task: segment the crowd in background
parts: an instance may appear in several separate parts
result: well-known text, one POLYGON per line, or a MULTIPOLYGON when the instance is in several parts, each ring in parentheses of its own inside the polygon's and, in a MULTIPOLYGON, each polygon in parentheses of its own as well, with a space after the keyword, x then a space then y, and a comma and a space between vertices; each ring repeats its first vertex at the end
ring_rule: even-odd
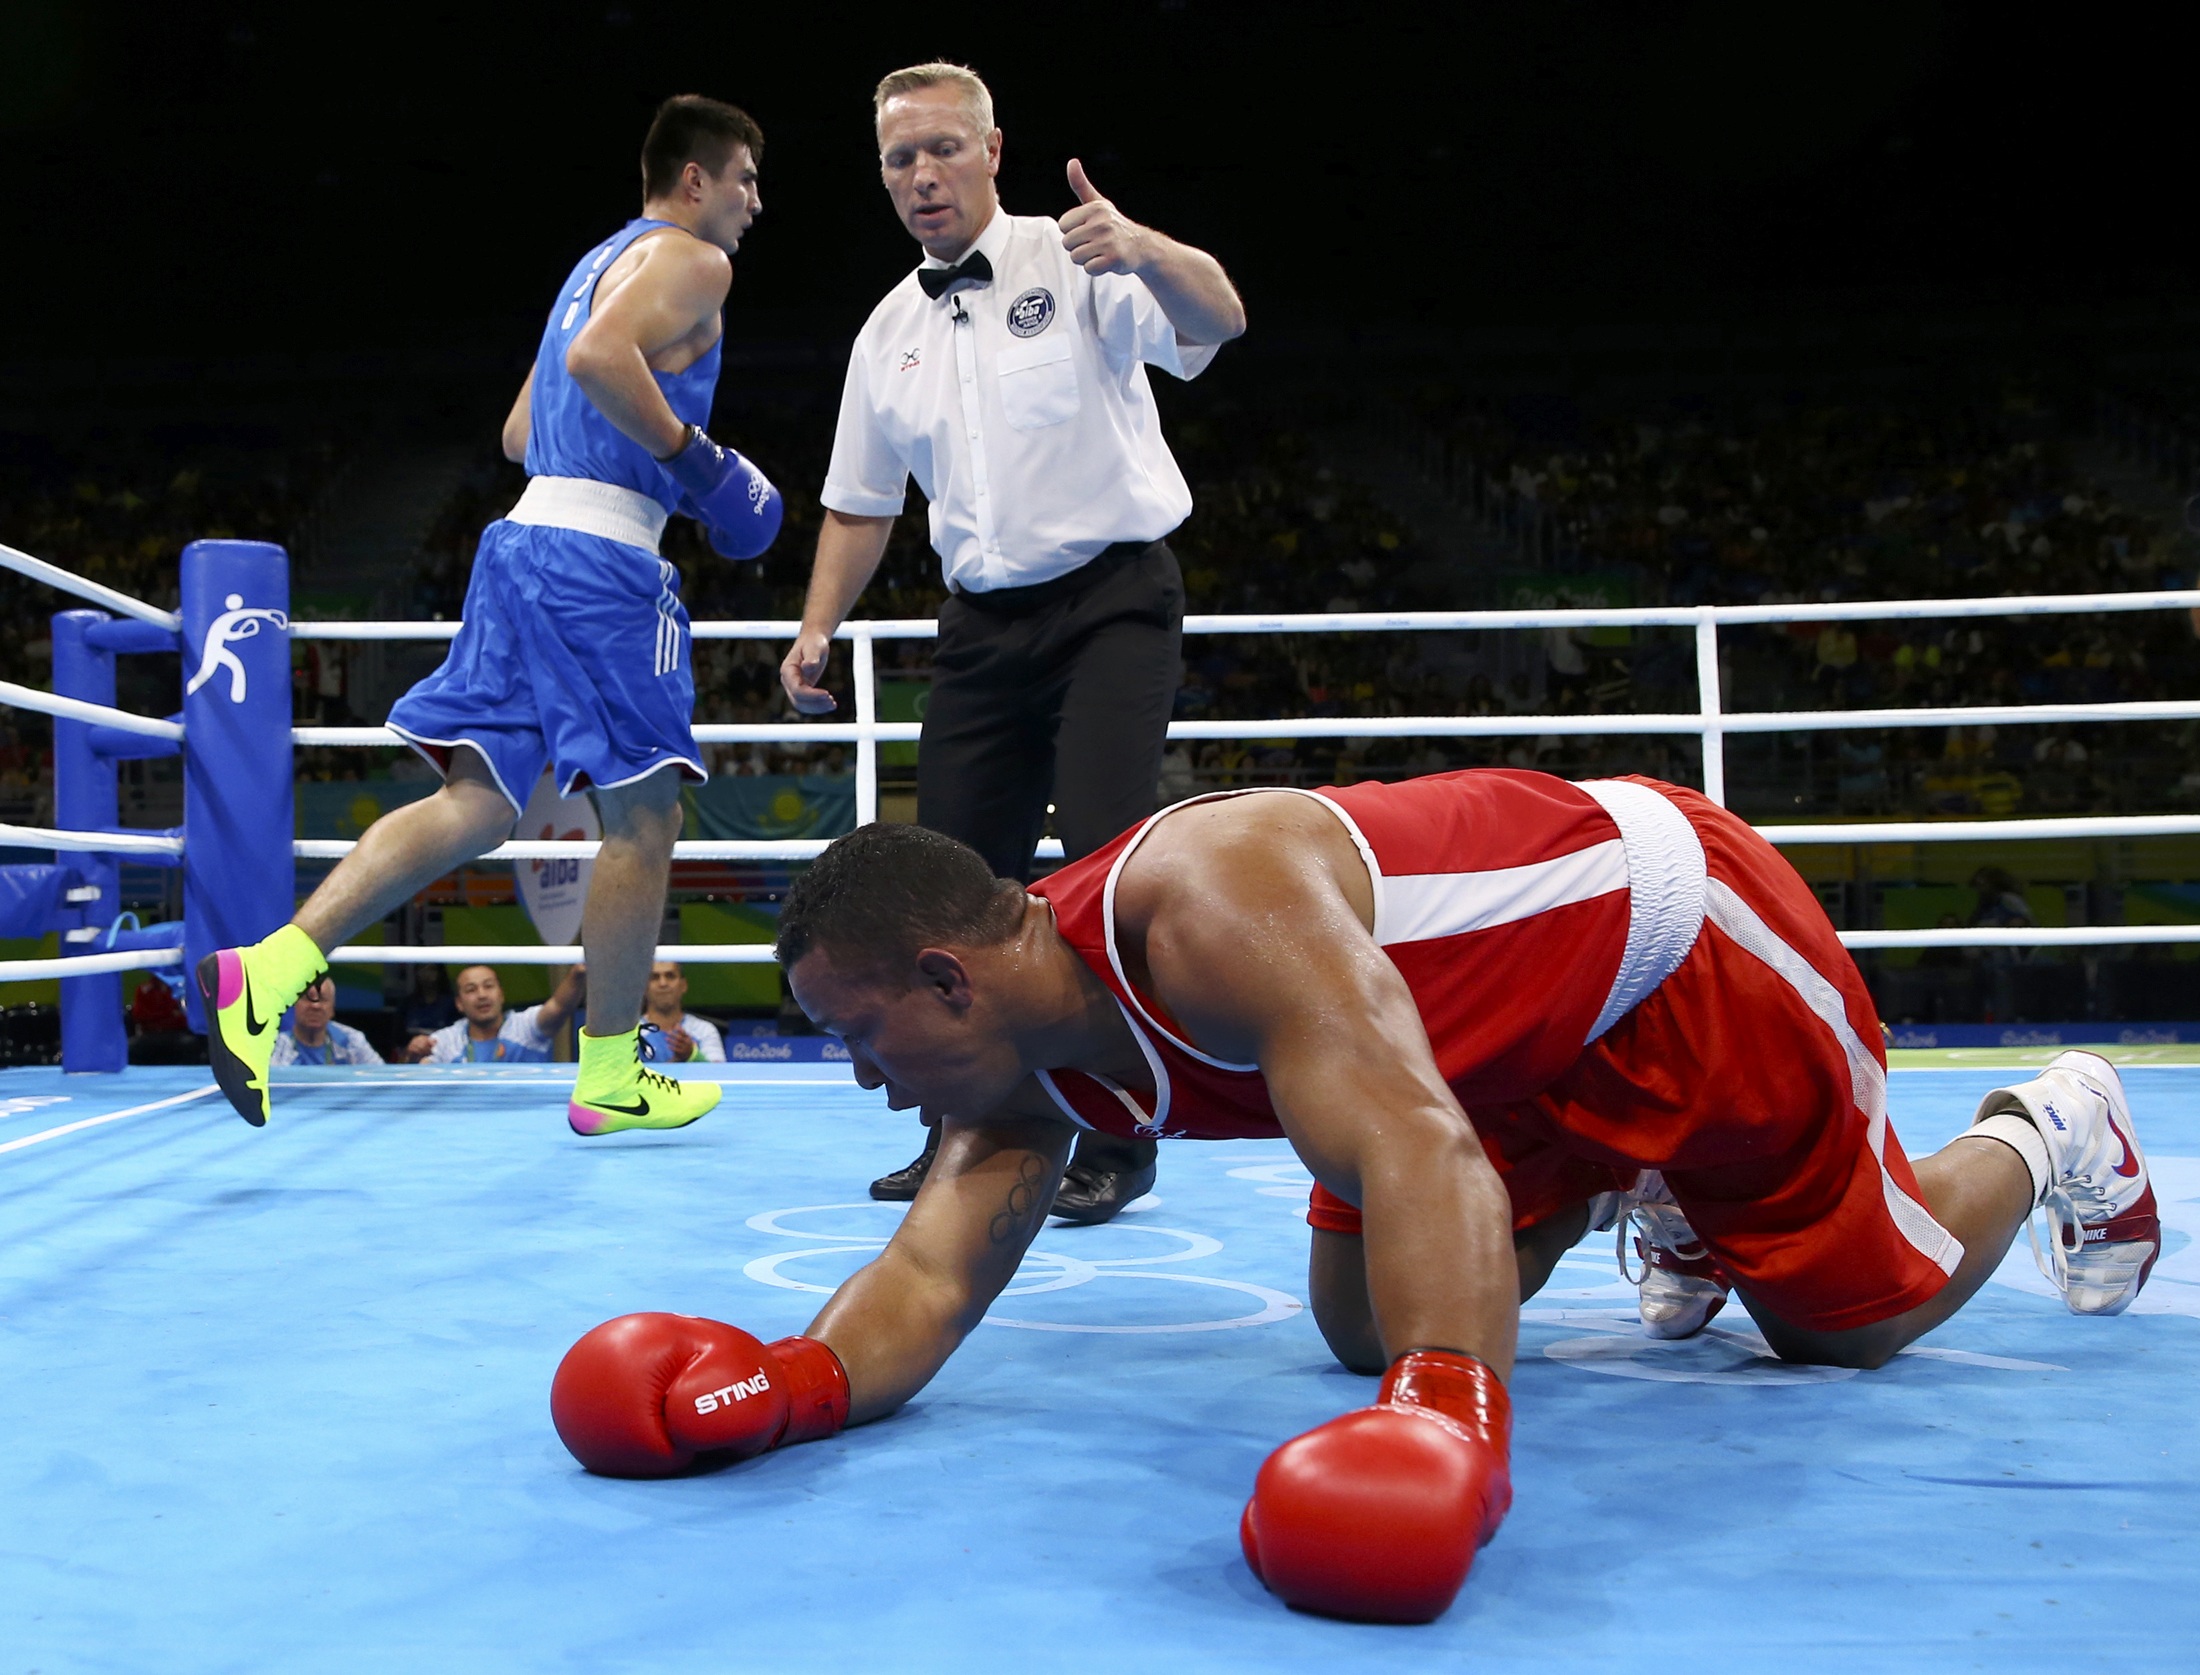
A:
MULTIPOLYGON (((2188 585, 2195 555, 2166 520, 2119 503, 2076 463, 2072 431, 2030 394, 1918 392, 1841 402, 1617 403, 1600 413, 1570 403, 1494 404, 1439 414, 1446 445, 1549 520, 1569 567, 1623 571, 1636 603, 1689 605, 2116 591, 2188 585)), ((1765 625, 1724 630, 1726 707, 1756 711, 2131 700, 2190 695, 2200 656, 2181 615, 2153 614, 1765 625)), ((1835 812, 2024 813, 2141 807, 2200 800, 2189 725, 1987 728, 1779 735, 1758 741, 1760 807, 1835 812)), ((1622 651, 1570 646, 1553 634, 1548 677, 1558 688, 1553 709, 1693 709, 1694 673, 1676 636, 1649 632, 1622 651)), ((1568 767, 1601 747, 1588 740, 1558 752, 1568 767)))
MULTIPOLYGON (((165 609, 177 606, 180 551, 191 541, 206 538, 262 539, 292 544, 341 460, 330 440, 302 440, 269 427, 183 425, 95 432, 66 441, 40 433, 10 432, 3 437, 8 468, 0 473, 0 542, 165 609)), ((51 683, 51 616, 75 603, 46 586, 0 570, 0 677, 42 687, 51 683)), ((42 715, 0 709, 0 818, 42 820, 52 798, 51 731, 42 715)), ((153 660, 132 658, 122 662, 123 679, 152 672, 151 688, 169 693, 166 704, 134 706, 163 714, 175 709, 173 669, 147 671, 153 660)))
POLYGON ((1603 561, 1639 565, 1663 601, 1677 604, 2093 590, 2149 586, 2175 564, 2168 530, 2106 499, 2072 462, 2069 439, 2050 411, 2028 394, 1905 393, 1876 400, 1700 403, 1629 402, 1614 414, 1592 416, 1573 404, 1529 406, 1515 419, 1499 404, 1458 413, 1444 427, 1492 471, 1553 513, 1570 538, 1603 561))
MULTIPOLYGON (((1337 435, 1368 416, 1193 387, 1167 392, 1169 436, 1195 492, 1195 513, 1174 537, 1192 613, 1461 607, 1591 597, 1622 603, 1772 602, 2142 588, 2182 583, 2193 563, 2176 530, 2109 497, 2073 460, 2070 428, 2029 394, 1908 391, 1839 400, 1421 400, 1415 424, 1556 533, 1534 556, 1430 546, 1369 483, 1334 465, 1337 435)), ((1685 629, 1497 634, 1191 636, 1176 713, 1184 719, 1683 712, 1696 707, 1694 649, 1685 629)), ((2140 616, 1777 625, 1725 632, 1727 708, 1761 710, 2153 698, 2191 691, 2196 647, 2181 618, 2140 616)), ((157 603, 174 602, 176 555, 190 538, 227 534, 290 540, 339 462, 333 449, 236 431, 24 443, 0 491, 0 525, 12 543, 157 603)), ((2200 803, 2191 727, 1966 728, 1735 738, 1733 784, 1745 811, 2046 813, 2200 803)), ((1574 773, 1698 773, 1693 740, 1552 733, 1477 739, 1211 741, 1168 751, 1164 793, 1255 783, 1327 783, 1497 762, 1574 773)), ((791 620, 800 614, 831 432, 829 406, 759 401, 722 429, 771 467, 789 502, 784 534, 761 563, 728 564, 679 518, 665 536, 693 617, 791 620)), ((418 618, 457 616, 479 531, 518 497, 524 474, 491 458, 457 484, 434 519, 401 604, 418 618)), ((698 718, 745 723, 784 719, 777 638, 697 643, 698 718)), ((942 592, 916 496, 858 610, 868 617, 929 617, 942 592)), ((43 722, 12 711, 0 720, 0 803, 24 817, 51 776, 43 722)), ((0 662, 42 684, 50 595, 0 575, 0 662)), ((844 746, 714 746, 713 771, 732 774, 847 771, 844 746)), ((880 641, 881 674, 922 686, 930 642, 880 641)), ((387 771, 365 752, 314 751, 300 765, 309 778, 387 771)), ((303 715, 334 716, 307 669, 303 715)))

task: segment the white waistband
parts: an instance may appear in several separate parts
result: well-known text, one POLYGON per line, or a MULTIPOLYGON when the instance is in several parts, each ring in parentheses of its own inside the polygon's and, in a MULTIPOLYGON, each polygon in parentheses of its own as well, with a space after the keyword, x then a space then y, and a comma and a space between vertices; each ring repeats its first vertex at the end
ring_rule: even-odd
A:
POLYGON ((1609 996, 1586 1041, 1593 1042, 1676 971, 1698 939, 1706 913, 1707 865, 1701 841, 1682 811, 1667 797, 1646 785, 1621 781, 1578 781, 1578 788, 1598 801, 1619 828, 1629 872, 1630 914, 1624 953, 1609 996))
POLYGON ((506 516, 507 521, 528 525, 558 527, 605 538, 655 554, 669 514, 654 498, 617 485, 591 480, 537 475, 530 479, 520 500, 506 516))

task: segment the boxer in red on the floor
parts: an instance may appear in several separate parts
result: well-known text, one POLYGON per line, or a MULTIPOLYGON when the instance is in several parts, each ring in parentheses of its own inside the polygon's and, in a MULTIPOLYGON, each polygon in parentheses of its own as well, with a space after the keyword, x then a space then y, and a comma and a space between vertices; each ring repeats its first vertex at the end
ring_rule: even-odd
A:
POLYGON ((950 839, 913 827, 872 825, 836 842, 794 888, 782 917, 778 951, 803 1010, 847 1044, 859 1082, 944 1116, 948 1134, 930 1178, 884 1252, 840 1287, 805 1335, 766 1346, 734 1327, 673 1314, 623 1316, 573 1346, 552 1389, 558 1432, 589 1469, 638 1477, 680 1471, 702 1452, 754 1453, 889 1414, 927 1384, 1017 1270, 1078 1129, 1195 1138, 1286 1137, 1316 1179, 1310 1297, 1321 1331, 1345 1365, 1385 1374, 1374 1403, 1283 1444, 1260 1469, 1240 1530, 1248 1563, 1289 1604, 1345 1616, 1417 1622, 1443 1612, 1510 1505, 1508 1394, 1520 1307, 1592 1221, 1631 1213, 1654 1249, 1683 1254, 1703 1301, 1671 1336, 1699 1326, 1731 1290, 1788 1360, 1874 1368, 1953 1314, 1992 1272, 2034 1210, 2046 1211, 2044 1261, 2074 1313, 2114 1314, 2136 1296, 2160 1247, 2155 1202, 2116 1071, 2095 1054, 2065 1052, 2036 1078, 1987 1096, 1969 1133, 1912 1167, 1887 1123, 1885 1051, 1868 991, 1807 886, 1747 824, 1691 791, 1634 779, 1575 784, 1536 773, 1481 770, 1314 793, 1258 790, 1179 804, 1025 892, 950 839))

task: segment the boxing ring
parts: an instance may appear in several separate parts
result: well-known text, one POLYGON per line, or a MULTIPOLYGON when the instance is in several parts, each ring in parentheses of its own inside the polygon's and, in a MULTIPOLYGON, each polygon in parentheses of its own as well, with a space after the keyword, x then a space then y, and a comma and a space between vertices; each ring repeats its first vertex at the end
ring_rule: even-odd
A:
MULTIPOLYGON (((1686 1668, 2189 1669, 2200 1655, 2200 1436, 2189 1416, 2200 1351, 2200 1054, 2147 1046, 2119 1051, 2162 1203, 2164 1253, 2146 1293, 2118 1320, 2068 1317, 2019 1247, 1963 1314, 1876 1374, 1777 1364, 1743 1318, 1676 1345, 1643 1337, 1605 1238, 1585 1241, 1523 1313, 1513 1513, 1450 1614, 1423 1630, 1339 1624, 1283 1611, 1237 1558, 1235 1520, 1258 1463, 1277 1442, 1369 1397, 1372 1385, 1333 1366, 1303 1306, 1306 1175, 1281 1141, 1170 1146, 1158 1190, 1103 1228, 1049 1227, 989 1319, 922 1397, 892 1420, 726 1470, 654 1484, 588 1478, 548 1427, 547 1383, 567 1343, 603 1317, 649 1307, 732 1318, 767 1338, 803 1328, 824 1293, 878 1248, 902 1210, 861 1199, 861 1182, 906 1160, 908 1130, 836 1065, 678 1066, 727 1083, 726 1104, 693 1129, 580 1141, 560 1121, 570 1066, 278 1070, 272 1123, 239 1124, 198 1068, 0 1073, 0 1410, 15 1444, 0 1456, 0 1642, 21 1669, 942 1669, 1607 1668, 1652 1659, 1686 1668)), ((1188 633, 1378 632, 1627 624, 1692 630, 1703 702, 1679 714, 1178 722, 1178 739, 1633 733, 1701 738, 1707 788, 1724 800, 1726 737, 1782 729, 2200 718, 2200 701, 1754 715, 1719 708, 1719 631, 1746 622, 2186 609, 2200 592, 1893 604, 1191 618, 1188 633)), ((190 958, 199 914, 255 910, 195 900, 189 856, 212 826, 126 834, 112 811, 57 797, 55 828, 0 828, 0 844, 51 850, 71 953, 0 965, 0 979, 88 980, 190 958), (186 865, 186 921, 115 949, 104 874, 124 854, 186 865)), ((283 610, 233 647, 256 689, 289 693, 287 639, 440 639, 454 624, 287 622, 287 601, 219 588, 164 623, 57 571, 109 615, 107 657, 163 633, 192 678, 223 610, 283 610)), ((165 720, 64 690, 57 636, 56 693, 0 688, 90 748, 206 747, 236 715, 219 673, 165 720)), ((930 623, 849 623, 856 710, 850 722, 697 726, 701 742, 838 740, 855 746, 858 820, 876 817, 878 746, 919 732, 878 718, 872 647, 930 623)), ((2194 835, 2200 818, 2171 816, 1770 826, 1780 844, 2194 835)), ((2002 1062, 2041 1053, 1895 1055, 1893 1120, 1914 1154, 1959 1133, 2002 1062)), ((2200 926, 1848 932, 1852 947, 2191 941, 2200 926)), ((340 961, 568 961, 577 949, 430 946, 338 949, 340 961)), ((277 746, 395 743, 381 728, 293 728, 283 696, 277 746)), ((345 853, 261 819, 249 837, 290 863, 345 853)), ((799 860, 817 844, 682 844, 684 857, 799 860)), ((697 623, 696 638, 787 638, 790 623, 697 623)), ((769 958, 764 945, 667 948, 683 960, 769 958)), ((508 859, 587 853, 583 844, 513 843, 508 859)), ((289 913, 287 870, 258 911, 289 913)))
MULTIPOLYGON (((192 964, 215 947, 258 939, 288 920, 294 901, 284 873, 294 860, 340 860, 356 841, 280 839, 290 825, 292 749, 404 747, 388 727, 293 726, 287 715, 291 642, 450 641, 458 622, 293 622, 288 615, 287 555, 268 542, 196 541, 181 557, 183 613, 165 612, 3 545, 0 565, 123 613, 68 611, 54 617, 56 682, 79 690, 48 693, 0 681, 0 703, 54 717, 57 828, 0 825, 0 844, 84 856, 85 877, 68 882, 53 911, 68 942, 101 942, 101 952, 0 963, 0 980, 64 979, 64 1064, 73 1071, 122 1068, 118 991, 84 985, 128 968, 192 964), (182 754, 188 806, 201 806, 200 833, 118 831, 111 764, 119 759, 182 754), (112 861, 125 853, 187 868, 183 926, 100 933, 94 920, 113 899, 112 861), (178 716, 149 719, 113 707, 115 653, 188 650, 195 641, 199 658, 178 716), (215 675, 231 675, 225 705, 215 675)), ((1593 628, 1687 628, 1693 632, 1699 704, 1695 712, 1492 716, 1433 715, 1172 721, 1168 737, 1178 741, 1560 736, 1693 736, 1700 742, 1702 790, 1724 806, 1728 736, 1809 731, 2200 720, 2200 699, 1738 712, 1722 707, 1720 628, 1831 621, 1934 621, 2200 609, 2200 589, 2000 598, 1765 605, 1187 616, 1185 635, 1377 634, 1593 628)), ((851 722, 696 723, 697 743, 853 744, 856 824, 877 819, 879 746, 918 741, 922 724, 879 719, 876 643, 935 636, 931 619, 851 620, 835 636, 850 643, 855 716, 851 722)), ((1755 828, 1777 845, 2200 836, 2200 815, 2143 816, 1768 824, 1755 828)), ((1850 948, 2088 946, 2200 942, 2200 924, 1853 930, 1839 933, 1850 948)), ((577 945, 356 945, 329 950, 332 965, 430 962, 572 964, 582 956, 577 945)), ((681 841, 675 860, 808 860, 825 841, 681 841)), ((694 962, 769 963, 769 944, 667 944, 658 957, 694 962)), ((693 639, 791 641, 795 621, 695 621, 693 639)), ((595 855, 594 841, 510 840, 481 860, 542 860, 595 855)), ((1060 843, 1047 839, 1039 857, 1060 859, 1060 843)), ((196 994, 185 994, 195 1028, 200 1024, 196 994)))

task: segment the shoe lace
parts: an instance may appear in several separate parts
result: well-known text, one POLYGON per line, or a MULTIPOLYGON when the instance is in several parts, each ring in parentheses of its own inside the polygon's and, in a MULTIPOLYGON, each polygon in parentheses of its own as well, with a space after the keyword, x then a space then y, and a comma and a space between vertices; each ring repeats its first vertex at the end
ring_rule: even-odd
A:
POLYGON ((1675 1256, 1689 1261, 1703 1254, 1704 1248, 1677 1208, 1667 1202, 1645 1200, 1630 1193, 1625 1213, 1615 1227, 1615 1252, 1622 1280, 1640 1287, 1647 1279, 1653 1266, 1648 1254, 1652 1247, 1660 1248, 1675 1256), (1642 1253, 1643 1265, 1639 1275, 1629 1264, 1629 1244, 1642 1253))
POLYGON ((1650 1270, 1647 1254, 1637 1223, 1645 1201, 1663 1196, 1662 1175, 1644 1172, 1638 1174, 1631 1186, 1616 1193, 1618 1208, 1613 1223, 1616 1263, 1623 1282, 1640 1287, 1647 1281, 1650 1270), (1631 1268, 1629 1258, 1630 1243, 1643 1252, 1644 1265, 1639 1275, 1631 1268))
POLYGON ((649 1067, 654 1056, 649 1043, 638 1035, 635 1048, 638 1078, 641 1086, 649 1092, 663 1094, 677 1094, 681 1088, 679 1080, 649 1067))
POLYGON ((1615 1254, 1620 1275, 1624 1283, 1640 1287, 1647 1281, 1652 1268, 1638 1228, 1638 1206, 1630 1202, 1615 1228, 1615 1254), (1630 1245, 1644 1250, 1641 1272, 1636 1272, 1630 1265, 1630 1245))
POLYGON ((2070 1282, 2069 1260, 2083 1249, 2084 1228, 2077 1206, 2068 1191, 2058 1183, 2050 1188, 2035 1212, 2025 1220, 2027 1234, 2038 1270, 2060 1290, 2067 1291, 2070 1282), (2040 1230, 2043 1221, 2048 1229, 2047 1242, 2043 1245, 2040 1230))

